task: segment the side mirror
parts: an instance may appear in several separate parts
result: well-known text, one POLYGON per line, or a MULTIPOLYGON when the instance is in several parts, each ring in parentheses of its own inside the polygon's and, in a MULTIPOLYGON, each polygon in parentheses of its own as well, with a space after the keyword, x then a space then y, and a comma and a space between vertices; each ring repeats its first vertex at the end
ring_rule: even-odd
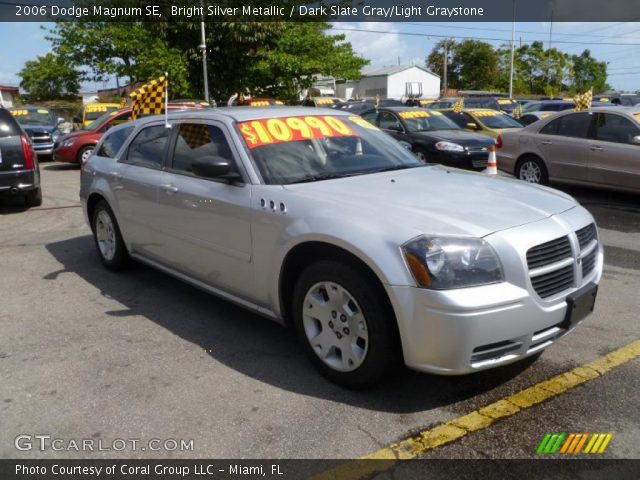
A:
POLYGON ((387 127, 387 131, 388 130, 401 133, 404 131, 403 127, 400 125, 391 125, 387 127))
POLYGON ((468 129, 477 130, 479 129, 478 125, 474 122, 470 122, 466 124, 466 128, 468 129))
POLYGON ((632 138, 632 143, 638 145, 640 145, 640 135, 638 135, 632 138))
POLYGON ((76 116, 73 117, 73 122, 79 124, 83 123, 82 122, 82 119, 80 117, 76 116))
POLYGON ((192 170, 195 175, 206 178, 219 178, 224 177, 231 173, 232 169, 230 162, 226 159, 216 156, 203 156, 192 163, 192 170))

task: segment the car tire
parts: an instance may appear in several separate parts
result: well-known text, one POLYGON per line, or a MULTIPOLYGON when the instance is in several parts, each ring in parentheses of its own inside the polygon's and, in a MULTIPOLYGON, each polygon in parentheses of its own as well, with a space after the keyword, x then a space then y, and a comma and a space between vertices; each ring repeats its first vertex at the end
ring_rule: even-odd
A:
POLYGON ((430 154, 424 149, 419 147, 413 147, 413 152, 418 159, 423 163, 429 163, 431 162, 430 158, 430 154))
POLYGON ((28 207, 37 207, 42 205, 42 191, 40 186, 37 189, 29 191, 25 197, 25 202, 28 207))
POLYGON ((520 160, 517 165, 515 175, 517 178, 526 182, 543 185, 548 185, 549 181, 547 168, 543 161, 539 157, 532 155, 527 155, 520 160))
POLYGON ((378 382, 397 362, 398 340, 393 312, 383 299, 384 292, 372 287, 372 283, 367 274, 351 264, 334 260, 320 260, 307 267, 300 276, 294 288, 292 308, 292 319, 297 334, 313 364, 329 380, 349 388, 362 388, 378 382))
POLYGON ((99 257, 103 265, 108 269, 114 271, 119 271, 126 267, 129 260, 129 256, 113 211, 105 201, 99 201, 93 212, 92 225, 94 240, 99 257))
POLYGON ((77 164, 81 167, 84 161, 84 160, 88 158, 92 153, 95 147, 91 145, 90 146, 86 146, 80 149, 77 155, 77 164))

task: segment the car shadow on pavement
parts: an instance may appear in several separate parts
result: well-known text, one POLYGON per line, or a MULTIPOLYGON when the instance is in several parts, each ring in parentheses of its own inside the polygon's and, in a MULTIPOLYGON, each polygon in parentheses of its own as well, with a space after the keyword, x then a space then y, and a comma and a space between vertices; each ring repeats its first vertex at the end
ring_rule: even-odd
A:
POLYGON ((350 391, 325 380, 312 366, 291 330, 139 263, 133 261, 128 269, 120 273, 108 272, 101 264, 95 251, 92 237, 88 235, 47 244, 46 248, 64 268, 48 274, 43 279, 54 281, 61 273, 74 273, 100 291, 102 295, 123 305, 122 309, 104 311, 104 315, 125 319, 137 315, 147 318, 176 335, 202 348, 204 353, 240 373, 284 390, 343 403, 366 409, 397 413, 414 413, 457 403, 491 390, 518 376, 534 362, 530 359, 511 365, 462 377, 450 377, 429 375, 398 367, 392 378, 365 391, 350 391))
POLYGON ((44 167, 41 163, 41 168, 42 168, 49 171, 60 171, 72 170, 76 170, 80 169, 78 164, 66 163, 52 163, 45 166, 44 167))
POLYGON ((4 215, 21 213, 30 209, 26 206, 24 196, 11 196, 9 197, 5 197, 0 199, 0 215, 4 215))

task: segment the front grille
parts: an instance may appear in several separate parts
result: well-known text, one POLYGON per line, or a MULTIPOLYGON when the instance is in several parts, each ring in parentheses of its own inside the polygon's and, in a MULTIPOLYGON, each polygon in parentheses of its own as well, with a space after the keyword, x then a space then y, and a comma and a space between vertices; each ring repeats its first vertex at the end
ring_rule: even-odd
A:
POLYGON ((596 239, 596 229, 593 223, 575 232, 578 239, 581 250, 585 249, 589 244, 592 240, 596 239))
POLYGON ((488 157, 489 155, 486 147, 471 147, 466 149, 471 158, 471 163, 473 168, 486 168, 488 161, 488 157))
POLYGON ((50 134, 46 133, 37 133, 39 132, 32 134, 31 139, 32 137, 32 142, 35 144, 47 144, 52 143, 52 138, 50 134))
POLYGON ((597 249, 595 248, 588 254, 582 258, 582 276, 585 277, 591 273, 595 267, 596 263, 597 255, 597 249))
POLYGON ((530 279, 535 290, 541 298, 546 298, 572 287, 574 282, 574 273, 573 264, 572 264, 557 270, 530 279))
POLYGON ((529 270, 552 264, 559 261, 572 256, 571 246, 568 237, 566 236, 545 243, 529 249, 526 256, 529 270))

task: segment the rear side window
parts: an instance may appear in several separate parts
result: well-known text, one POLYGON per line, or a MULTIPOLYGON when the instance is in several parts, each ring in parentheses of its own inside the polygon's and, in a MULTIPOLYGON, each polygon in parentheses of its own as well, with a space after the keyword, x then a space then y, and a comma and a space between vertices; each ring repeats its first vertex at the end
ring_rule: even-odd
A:
POLYGON ((110 158, 114 158, 115 156, 134 129, 135 127, 131 126, 113 132, 106 137, 97 153, 98 156, 110 158))
POLYGON ((148 127, 143 129, 130 144, 127 155, 127 162, 130 163, 151 168, 161 168, 163 163, 164 154, 168 138, 171 130, 162 125, 148 127))
POLYGON ((6 110, 0 108, 0 138, 20 135, 20 128, 19 126, 11 114, 6 110))
POLYGON ((378 126, 382 129, 386 129, 399 130, 402 128, 399 120, 394 114, 387 112, 381 112, 378 118, 378 126))
POLYGON ((577 113, 575 114, 567 115, 552 121, 540 130, 540 134, 546 134, 555 135, 578 138, 586 138, 589 128, 591 122, 592 116, 587 113, 577 113))
POLYGON ((444 112, 444 115, 451 120, 457 125, 461 128, 467 128, 467 123, 476 123, 474 119, 471 116, 464 112, 456 113, 458 112, 447 111, 449 112, 444 112))
POLYGON ((627 143, 631 144, 634 137, 640 135, 640 129, 629 120, 619 115, 606 113, 598 113, 597 116, 595 139, 602 141, 620 143, 627 143))

